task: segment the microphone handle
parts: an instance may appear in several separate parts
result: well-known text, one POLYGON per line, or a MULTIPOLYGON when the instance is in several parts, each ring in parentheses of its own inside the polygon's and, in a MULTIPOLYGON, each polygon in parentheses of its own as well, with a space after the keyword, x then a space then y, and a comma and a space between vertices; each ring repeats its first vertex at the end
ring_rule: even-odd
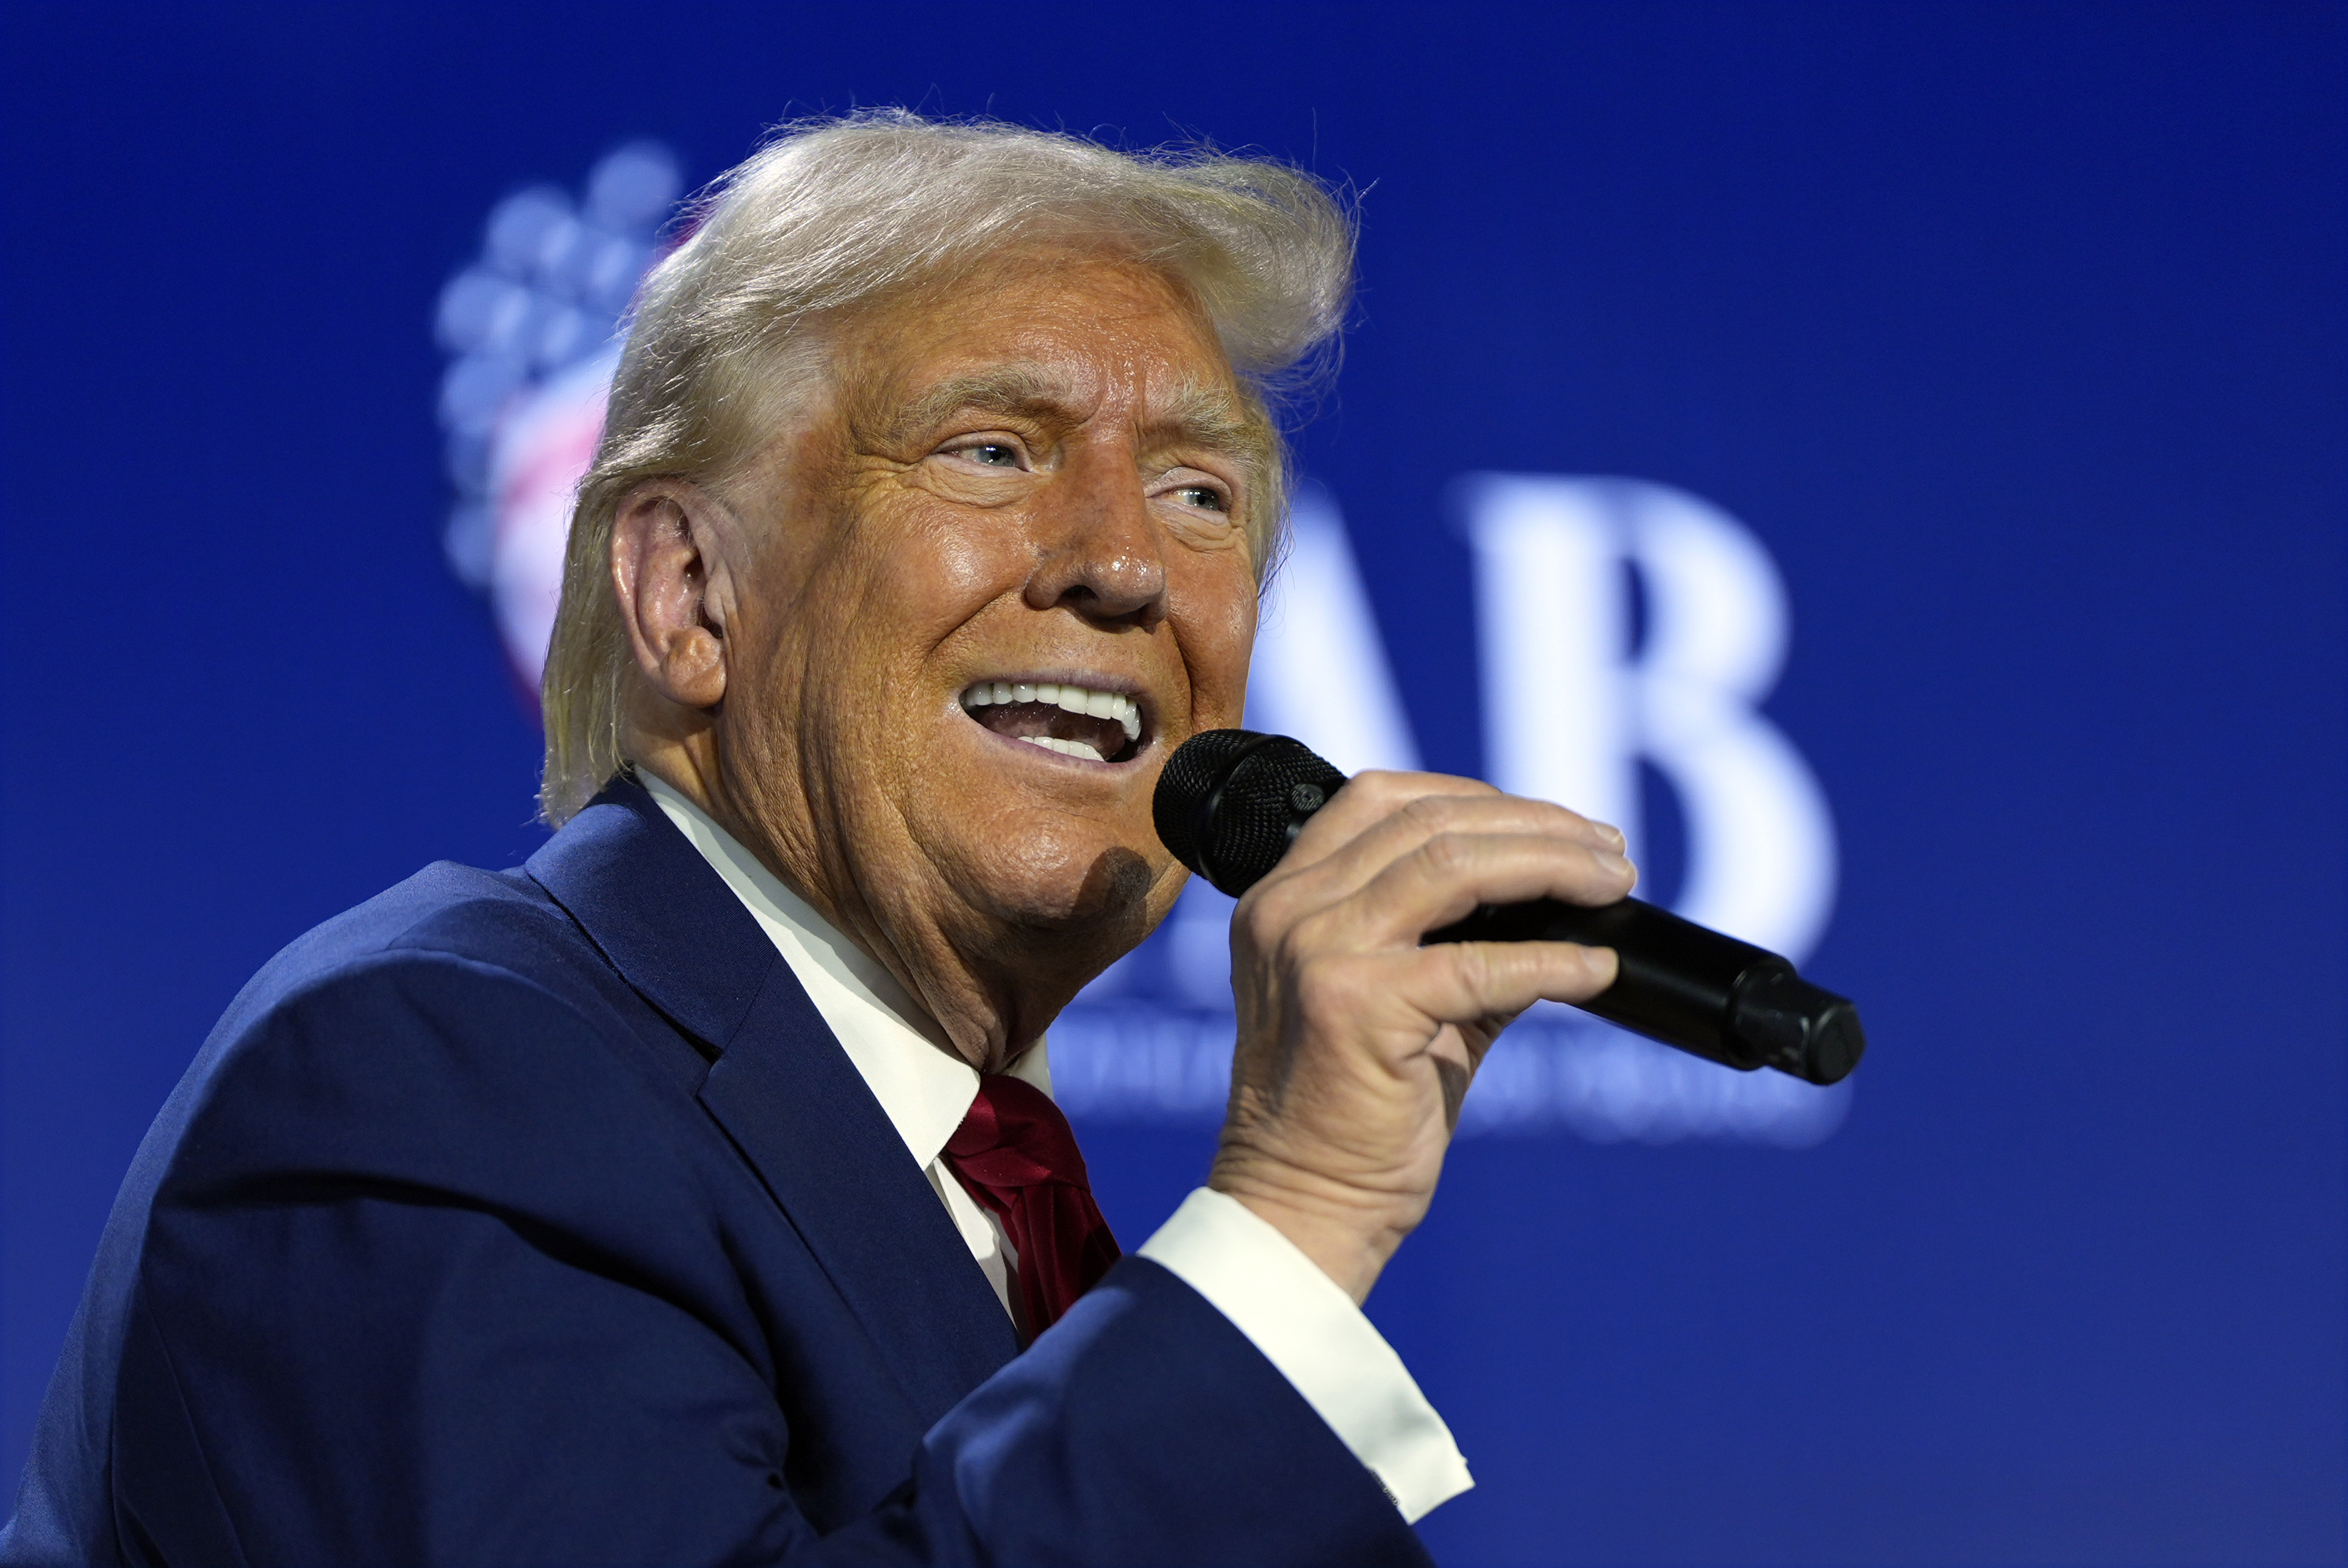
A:
POLYGON ((1596 1016, 1685 1051, 1743 1071, 1767 1066, 1820 1085, 1838 1081, 1854 1068, 1865 1044, 1853 1003, 1800 979, 1791 963, 1777 954, 1710 930, 1641 900, 1624 899, 1609 905, 1589 908, 1550 899, 1504 906, 1484 905, 1458 923, 1425 934, 1424 944, 1477 941, 1562 941, 1612 947, 1619 956, 1618 978, 1607 990, 1579 1006, 1596 1016))

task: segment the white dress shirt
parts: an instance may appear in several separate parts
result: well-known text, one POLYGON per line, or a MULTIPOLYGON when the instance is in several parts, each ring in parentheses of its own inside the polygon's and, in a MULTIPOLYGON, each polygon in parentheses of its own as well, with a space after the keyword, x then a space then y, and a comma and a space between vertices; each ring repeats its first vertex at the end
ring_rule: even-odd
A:
MULTIPOLYGON (((1409 1522, 1474 1484, 1450 1433, 1391 1348, 1344 1291, 1271 1224, 1224 1193, 1195 1190, 1138 1252, 1182 1279, 1226 1316, 1288 1380, 1382 1484, 1409 1522)), ((980 1076, 889 972, 842 935, 696 806, 648 771, 637 775, 664 811, 757 919, 841 1045, 942 1202, 1003 1305, 1027 1337, 1014 1279, 1017 1256, 998 1222, 971 1198, 940 1156, 976 1096, 980 1076)), ((1038 1038, 1006 1070, 1049 1094, 1046 1043, 1038 1038)))

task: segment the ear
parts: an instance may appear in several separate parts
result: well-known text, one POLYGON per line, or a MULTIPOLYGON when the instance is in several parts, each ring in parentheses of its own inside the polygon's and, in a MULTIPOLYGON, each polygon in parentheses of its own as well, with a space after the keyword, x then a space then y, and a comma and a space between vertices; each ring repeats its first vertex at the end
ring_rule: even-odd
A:
POLYGON ((610 562, 615 594, 639 670, 654 692, 677 706, 698 709, 713 708, 724 696, 727 676, 726 630, 732 600, 732 574, 726 556, 736 534, 730 513, 708 492, 682 480, 660 479, 640 485, 623 499, 615 516, 610 562))

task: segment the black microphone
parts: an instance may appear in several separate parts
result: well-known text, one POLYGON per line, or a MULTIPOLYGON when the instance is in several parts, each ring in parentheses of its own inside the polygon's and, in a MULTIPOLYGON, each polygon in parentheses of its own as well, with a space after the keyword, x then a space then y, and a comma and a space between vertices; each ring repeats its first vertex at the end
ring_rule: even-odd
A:
MULTIPOLYGON (((1547 899, 1507 906, 1483 905, 1457 923, 1424 934, 1422 943, 1552 940, 1612 947, 1620 957, 1618 977, 1607 990, 1580 1006, 1590 1013, 1675 1047, 1743 1071, 1766 1066, 1819 1085, 1836 1083, 1853 1070, 1866 1042, 1853 1003, 1802 980, 1789 961, 1632 898, 1594 909, 1547 899)), ((1292 738, 1228 729, 1197 734, 1169 757, 1153 798, 1156 830, 1177 859, 1235 898, 1273 869, 1306 820, 1347 782, 1344 775, 1292 738)))

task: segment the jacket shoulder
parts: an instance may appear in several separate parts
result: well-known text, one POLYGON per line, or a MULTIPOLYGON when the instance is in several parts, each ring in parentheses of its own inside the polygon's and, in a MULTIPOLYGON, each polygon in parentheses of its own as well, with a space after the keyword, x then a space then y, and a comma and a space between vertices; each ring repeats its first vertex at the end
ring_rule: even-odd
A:
POLYGON ((702 1140, 695 1097, 708 1068, 695 1047, 628 986, 569 916, 527 877, 438 863, 300 937, 272 959, 239 994, 199 1052, 144 1141, 123 1196, 136 1202, 239 1201, 237 1195, 315 1176, 448 1191, 495 1202, 499 1188, 533 1187, 558 1171, 565 1183, 600 1185, 595 1171, 674 1187, 685 1146, 702 1140))
POLYGON ((525 873, 494 872, 445 861, 432 864, 393 887, 304 934, 270 959, 231 1003, 212 1037, 242 1033, 263 1014, 335 984, 338 977, 408 960, 427 969, 440 956, 469 960, 526 977, 559 994, 602 991, 611 972, 578 927, 525 873))
POLYGON ((512 1104, 543 1079, 602 1083, 615 1095, 698 1086, 706 1062, 633 990, 569 914, 523 872, 493 872, 440 861, 304 934, 266 963, 227 1008, 180 1087, 199 1102, 215 1101, 232 1086, 241 1100, 261 1099, 290 1111, 288 1099, 351 1098, 363 1087, 512 1104))
POLYGON ((117 1438, 152 1431, 152 1422, 123 1419, 120 1401, 170 1384, 125 1373, 137 1309, 163 1344, 245 1343, 217 1321, 228 1285, 316 1305, 315 1321, 337 1321, 343 1301, 385 1291, 383 1270, 394 1258, 411 1296, 493 1261, 574 1281, 572 1304, 614 1295, 609 1280, 645 1281, 754 1362, 758 1341, 726 1234, 731 1225, 766 1222, 765 1200, 695 1098, 707 1066, 693 1045, 626 983, 572 917, 529 875, 440 863, 315 927, 273 957, 232 1001, 151 1126, 118 1195, 65 1357, 50 1388, 14 1528, 0 1536, 0 1560, 118 1561, 117 1438))

